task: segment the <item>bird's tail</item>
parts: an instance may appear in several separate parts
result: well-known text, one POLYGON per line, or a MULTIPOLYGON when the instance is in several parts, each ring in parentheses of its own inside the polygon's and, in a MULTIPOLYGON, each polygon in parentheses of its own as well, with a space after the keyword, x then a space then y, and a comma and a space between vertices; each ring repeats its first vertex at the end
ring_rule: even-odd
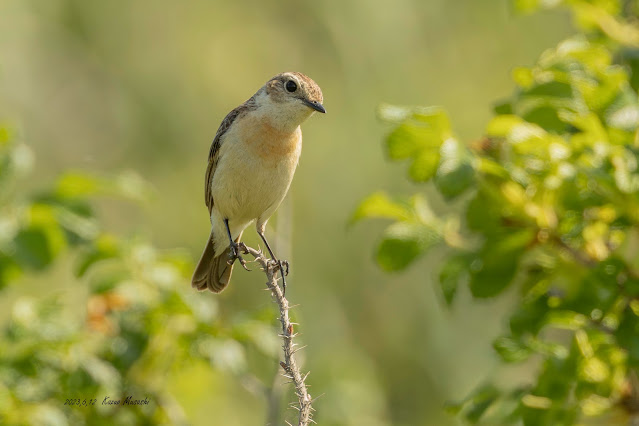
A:
MULTIPOLYGON (((220 255, 215 256, 215 250, 213 240, 213 234, 211 234, 208 240, 203 253, 199 261, 192 278, 192 287, 196 288, 200 291, 207 289, 215 293, 219 293, 224 290, 230 281, 233 265, 228 264, 230 249, 228 246, 220 255)), ((238 242, 242 234, 235 240, 238 242)))

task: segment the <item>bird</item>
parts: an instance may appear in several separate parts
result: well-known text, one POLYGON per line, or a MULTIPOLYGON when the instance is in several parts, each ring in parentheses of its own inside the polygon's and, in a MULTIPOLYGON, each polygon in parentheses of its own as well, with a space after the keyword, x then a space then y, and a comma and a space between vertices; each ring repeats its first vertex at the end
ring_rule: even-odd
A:
POLYGON ((225 116, 216 133, 210 148, 205 176, 205 202, 210 215, 211 231, 192 278, 192 286, 200 291, 207 290, 218 294, 227 287, 230 281, 233 265, 236 259, 246 269, 246 263, 240 253, 240 239, 245 229, 253 222, 273 261, 277 261, 285 290, 284 265, 288 271, 288 263, 276 258, 265 236, 266 224, 287 194, 300 158, 302 146, 302 134, 300 125, 315 112, 325 113, 322 90, 310 77, 298 72, 285 72, 276 75, 265 83, 253 96, 225 116))

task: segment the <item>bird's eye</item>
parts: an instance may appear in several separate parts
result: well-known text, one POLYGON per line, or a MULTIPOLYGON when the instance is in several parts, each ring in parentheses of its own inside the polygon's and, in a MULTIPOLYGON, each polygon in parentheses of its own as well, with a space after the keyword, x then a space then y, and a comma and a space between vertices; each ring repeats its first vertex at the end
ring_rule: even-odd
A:
POLYGON ((296 91, 298 86, 297 85, 294 80, 289 80, 288 82, 287 80, 285 87, 287 91, 292 93, 296 91))

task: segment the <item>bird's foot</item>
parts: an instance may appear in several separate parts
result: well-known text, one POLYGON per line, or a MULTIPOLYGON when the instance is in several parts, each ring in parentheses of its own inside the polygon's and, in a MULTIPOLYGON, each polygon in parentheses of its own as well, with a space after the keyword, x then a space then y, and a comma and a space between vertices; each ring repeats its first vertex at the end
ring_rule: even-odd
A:
POLYGON ((281 272, 282 276, 288 276, 289 274, 289 262, 286 260, 279 260, 275 258, 271 258, 270 260, 269 258, 269 263, 271 264, 274 271, 278 271, 279 270, 281 272))
POLYGON ((286 290, 286 285, 287 287, 285 276, 288 276, 289 272, 289 262, 286 260, 278 260, 274 258, 271 261, 275 263, 277 267, 277 269, 279 269, 282 280, 283 295, 285 296, 286 290))
POLYGON ((286 260, 278 260, 277 262, 280 269, 281 272, 282 270, 283 275, 288 276, 289 274, 289 262, 286 260))
MULTIPOLYGON (((240 253, 243 245, 242 243, 233 242, 230 246, 229 259, 227 263, 231 266, 237 259, 241 265, 245 270, 250 271, 250 270, 246 265, 247 262, 245 261, 240 253)), ((246 254, 247 252, 245 249, 244 251, 246 254)))

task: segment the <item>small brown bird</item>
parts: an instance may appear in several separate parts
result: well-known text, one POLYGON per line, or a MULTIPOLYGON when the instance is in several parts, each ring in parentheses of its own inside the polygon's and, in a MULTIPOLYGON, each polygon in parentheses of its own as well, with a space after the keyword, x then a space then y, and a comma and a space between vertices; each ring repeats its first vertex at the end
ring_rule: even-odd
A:
POLYGON ((233 264, 237 258, 246 269, 245 263, 240 254, 239 243, 242 233, 251 222, 256 221, 257 231, 273 259, 279 263, 283 278, 282 263, 274 255, 264 235, 266 223, 285 197, 290 185, 301 154, 302 142, 301 124, 316 111, 325 113, 322 92, 315 82, 303 74, 295 72, 287 72, 274 76, 248 100, 230 112, 221 123, 210 149, 205 181, 205 201, 209 210, 212 227, 206 246, 193 275, 192 286, 200 290, 208 289, 218 294, 227 286, 230 280, 233 264))

